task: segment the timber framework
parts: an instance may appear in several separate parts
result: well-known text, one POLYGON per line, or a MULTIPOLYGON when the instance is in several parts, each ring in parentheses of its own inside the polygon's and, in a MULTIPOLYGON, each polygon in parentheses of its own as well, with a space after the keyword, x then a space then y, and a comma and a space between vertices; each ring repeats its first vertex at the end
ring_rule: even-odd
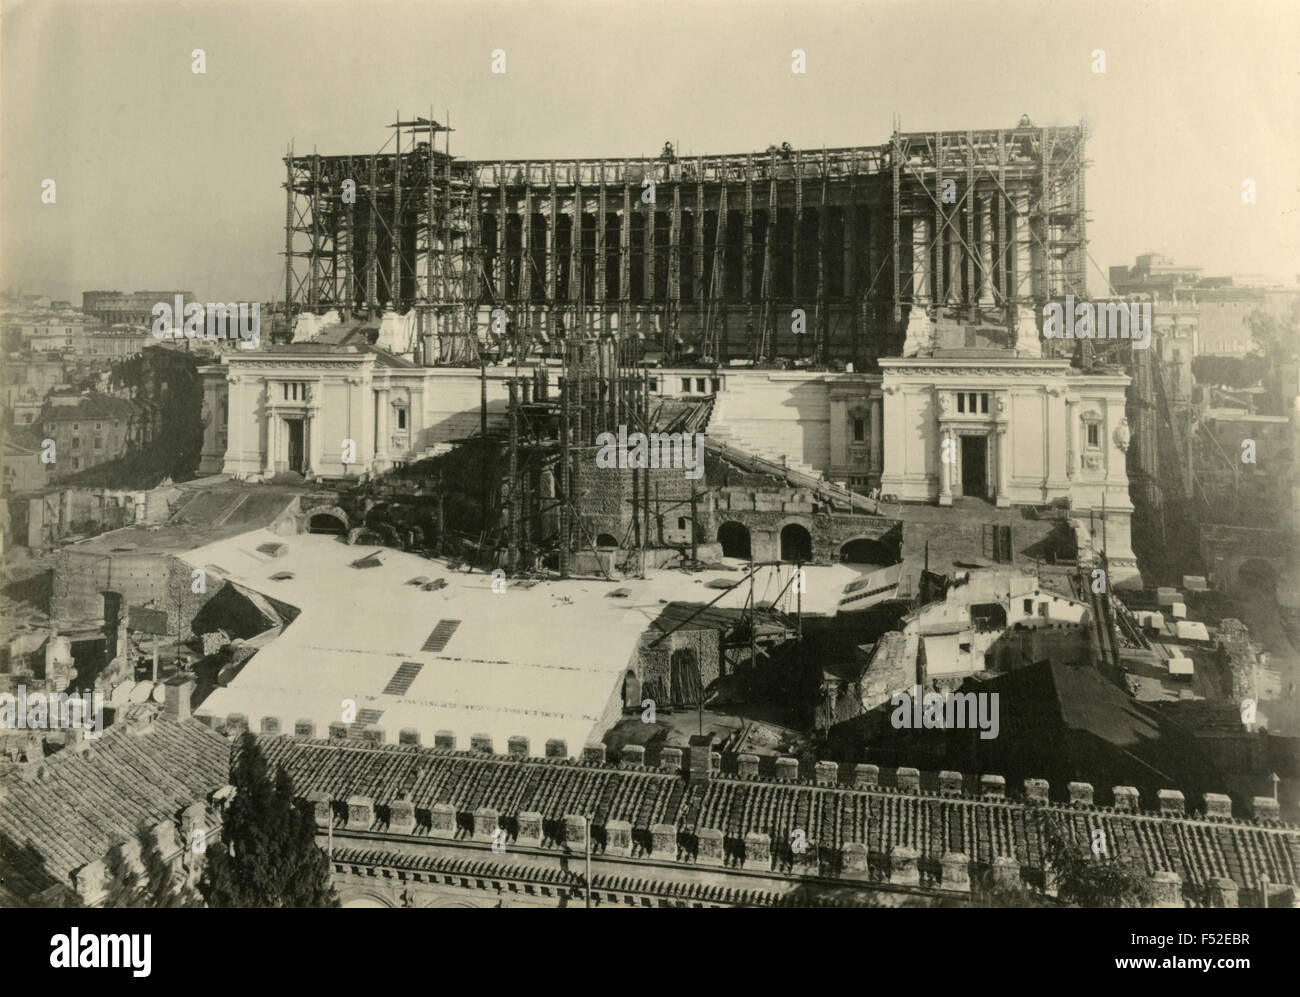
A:
POLYGON ((430 118, 399 119, 387 146, 377 154, 286 156, 285 295, 291 312, 340 312, 345 319, 414 311, 423 363, 475 364, 487 353, 549 355, 570 330, 638 342, 645 358, 662 362, 864 364, 899 352, 910 312, 920 308, 934 322, 1012 330, 1047 299, 1086 292, 1085 130, 1080 126, 1039 128, 1025 118, 1013 129, 894 133, 884 145, 815 150, 773 144, 763 153, 679 157, 667 142, 657 158, 474 161, 450 155, 450 128, 430 118))

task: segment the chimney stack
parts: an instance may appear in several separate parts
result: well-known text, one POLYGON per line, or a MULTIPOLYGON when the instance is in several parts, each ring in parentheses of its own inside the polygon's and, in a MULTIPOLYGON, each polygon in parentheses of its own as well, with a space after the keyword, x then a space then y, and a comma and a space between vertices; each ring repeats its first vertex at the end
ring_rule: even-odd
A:
POLYGON ((688 750, 688 783, 693 784, 710 781, 712 771, 712 747, 713 733, 690 736, 688 750))
POLYGON ((191 703, 195 685, 194 679, 187 676, 175 676, 167 681, 164 686, 165 697, 163 714, 166 719, 179 723, 187 721, 191 715, 191 703))

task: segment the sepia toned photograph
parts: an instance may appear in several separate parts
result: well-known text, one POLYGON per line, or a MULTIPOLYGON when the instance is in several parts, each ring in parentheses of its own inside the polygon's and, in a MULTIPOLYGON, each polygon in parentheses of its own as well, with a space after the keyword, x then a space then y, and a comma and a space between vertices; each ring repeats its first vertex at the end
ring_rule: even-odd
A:
MULTIPOLYGON (((0 28, 0 324, 4 397, 0 678, 0 906, 41 913, 27 969, 97 968, 161 980, 187 915, 114 914, 116 908, 1112 908, 1093 923, 1117 928, 1089 969, 1251 970, 1272 957, 1257 916, 1206 910, 1300 907, 1300 114, 1300 8, 1285 2, 522 2, 307 0, 5 0, 0 28)), ((1012 926, 951 913, 976 944, 1012 926)))

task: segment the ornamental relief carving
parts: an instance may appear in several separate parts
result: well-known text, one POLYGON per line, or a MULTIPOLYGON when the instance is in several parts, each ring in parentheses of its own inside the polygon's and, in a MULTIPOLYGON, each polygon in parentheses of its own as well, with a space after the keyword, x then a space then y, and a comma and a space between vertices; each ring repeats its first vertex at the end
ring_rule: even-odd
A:
POLYGON ((897 377, 934 376, 957 376, 966 377, 973 376, 996 377, 1035 377, 1045 379, 1062 377, 1062 367, 1020 368, 954 367, 908 367, 896 371, 897 377))

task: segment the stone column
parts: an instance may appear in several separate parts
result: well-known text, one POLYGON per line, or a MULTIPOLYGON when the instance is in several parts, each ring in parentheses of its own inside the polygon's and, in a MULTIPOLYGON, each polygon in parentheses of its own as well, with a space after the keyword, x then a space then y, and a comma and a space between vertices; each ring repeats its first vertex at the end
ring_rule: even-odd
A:
POLYGON ((1046 458, 1047 475, 1046 486, 1051 489, 1068 488, 1069 475, 1062 475, 1062 463, 1066 464, 1064 470, 1068 472, 1069 468, 1066 451, 1068 447, 1070 428, 1068 424, 1064 427, 1065 431, 1059 436, 1054 435, 1061 432, 1057 427, 1067 417, 1067 389, 1063 383, 1048 385, 1045 390, 1045 430, 1048 442, 1046 458))
POLYGON ((1037 358, 1041 356, 1041 346, 1034 312, 1035 306, 1034 274, 1032 268, 1032 240, 1028 196, 1027 192, 1019 191, 1014 198, 1016 211, 1015 276, 1013 303, 1015 326, 1015 347, 1020 357, 1037 358))
POLYGON ((939 474, 940 486, 939 505, 944 506, 951 506, 953 502, 952 490, 954 461, 950 463, 944 460, 945 452, 951 452, 955 455, 955 437, 950 427, 941 424, 939 436, 939 474))
POLYGON ((321 460, 321 446, 322 436, 320 428, 320 416, 321 408, 320 404, 309 404, 306 411, 306 416, 304 420, 304 437, 305 462, 304 477, 315 474, 321 460))
POLYGON ((961 259, 962 253, 958 233, 958 228, 960 221, 960 209, 955 208, 950 216, 946 216, 945 240, 947 247, 947 256, 944 274, 947 285, 945 303, 950 306, 957 306, 960 300, 961 276, 961 259))
POLYGON ((992 196, 986 195, 980 198, 980 239, 979 243, 982 271, 979 304, 983 306, 993 306, 995 302, 994 294, 992 196))
POLYGON ((934 330, 930 320, 928 309, 931 303, 929 275, 929 219, 923 215, 912 216, 913 261, 912 266, 912 303, 909 314, 903 350, 903 357, 917 356, 920 352, 933 349, 934 330))
POLYGON ((365 445, 367 435, 365 431, 366 423, 361 387, 366 379, 357 375, 350 375, 345 378, 347 403, 347 417, 345 425, 346 434, 345 439, 352 439, 355 447, 354 462, 344 467, 344 474, 352 473, 353 468, 360 468, 359 473, 363 473, 371 458, 365 445))
POLYGON ((383 388, 375 390, 374 396, 377 402, 376 409, 376 425, 375 429, 376 445, 373 464, 376 470, 380 470, 380 463, 388 460, 389 450, 389 389, 383 388))
POLYGON ((1017 192, 1013 198, 1015 209, 1015 276, 1013 286, 1013 302, 1018 305, 1031 302, 1034 296, 1033 276, 1031 264, 1032 248, 1032 240, 1030 224, 1028 194, 1023 190, 1017 192))
POLYGON ((246 414, 244 407, 243 379, 241 375, 228 374, 226 378, 228 384, 227 403, 227 441, 222 473, 231 474, 237 477, 242 477, 244 473, 243 461, 245 456, 243 450, 247 428, 245 424, 246 414))
POLYGON ((913 257, 913 300, 917 306, 928 306, 931 301, 930 286, 929 219, 921 214, 912 217, 913 257))
POLYGON ((270 475, 275 473, 275 458, 277 437, 276 426, 278 417, 271 399, 275 386, 274 382, 266 381, 266 411, 264 416, 265 426, 266 448, 264 459, 264 473, 270 475))
POLYGON ((829 400, 830 421, 829 425, 830 447, 830 463, 832 468, 850 466, 850 452, 847 398, 832 396, 829 400))
POLYGON ((878 394, 872 396, 870 400, 870 453, 869 464, 871 472, 880 473, 883 469, 883 398, 878 394))
POLYGON ((1077 446, 1075 432, 1077 417, 1076 413, 1077 401, 1071 399, 1066 402, 1067 422, 1065 435, 1066 443, 1066 474, 1068 479, 1073 479, 1077 458, 1077 446))
POLYGON ((997 483, 996 506, 1001 507, 1008 507, 1010 503, 1008 491, 1009 470, 1008 466, 1009 458, 1007 443, 1007 424, 998 422, 996 430, 997 444, 996 450, 997 468, 997 483))

